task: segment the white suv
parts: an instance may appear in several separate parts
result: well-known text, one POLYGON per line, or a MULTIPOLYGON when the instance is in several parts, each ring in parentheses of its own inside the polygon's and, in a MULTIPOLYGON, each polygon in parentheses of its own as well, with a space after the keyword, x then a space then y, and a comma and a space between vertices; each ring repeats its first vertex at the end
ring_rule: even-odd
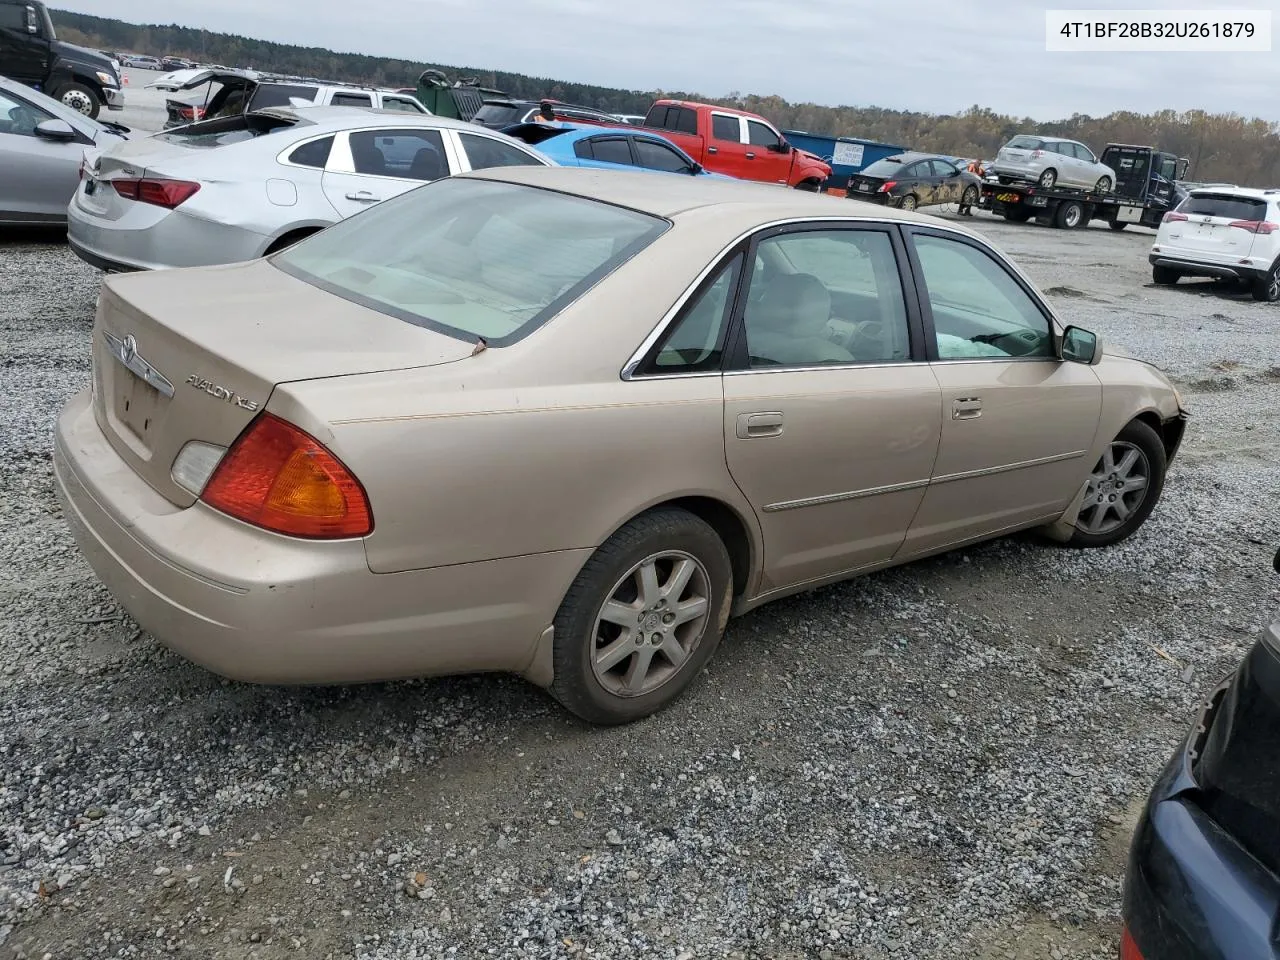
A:
POLYGON ((1177 208, 1164 216, 1149 256, 1155 284, 1173 285, 1184 276, 1209 277, 1221 280, 1233 280, 1248 286, 1256 300, 1270 302, 1280 299, 1280 190, 1216 186, 1193 190, 1177 208))

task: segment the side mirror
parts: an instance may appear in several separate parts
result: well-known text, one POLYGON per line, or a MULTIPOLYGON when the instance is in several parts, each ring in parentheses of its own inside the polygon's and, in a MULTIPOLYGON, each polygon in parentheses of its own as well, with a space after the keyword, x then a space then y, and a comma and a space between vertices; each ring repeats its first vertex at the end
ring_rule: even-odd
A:
POLYGON ((784 139, 780 139, 777 145, 772 149, 781 154, 787 154, 791 152, 792 148, 788 141, 784 139))
POLYGON ((1090 365, 1095 365, 1101 361, 1103 353, 1101 342, 1096 334, 1075 326, 1069 326, 1063 333, 1060 350, 1060 355, 1063 360, 1090 365))
POLYGON ((33 6, 26 6, 26 29, 29 34, 37 36, 40 32, 40 28, 36 10, 33 6))
POLYGON ((704 168, 699 162, 693 162, 689 169, 690 174, 694 176, 700 175, 704 172, 704 168))
POLYGON ((63 119, 50 119, 39 124, 35 127, 34 131, 37 136, 50 140, 59 141, 67 141, 74 140, 77 135, 73 127, 63 119))

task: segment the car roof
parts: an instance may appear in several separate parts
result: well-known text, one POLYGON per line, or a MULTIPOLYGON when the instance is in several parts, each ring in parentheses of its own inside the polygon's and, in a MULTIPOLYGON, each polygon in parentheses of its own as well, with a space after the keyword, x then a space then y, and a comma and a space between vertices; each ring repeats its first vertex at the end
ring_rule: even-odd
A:
MULTIPOLYGON (((575 167, 502 167, 459 175, 559 191, 633 209, 670 220, 709 214, 748 229, 759 223, 793 218, 890 220, 926 224, 939 223, 934 217, 890 207, 752 181, 696 177, 655 177, 650 173, 575 167)), ((946 228, 979 238, 976 232, 948 221, 946 228)))
POLYGON ((324 129, 340 130, 372 125, 388 118, 396 118, 397 125, 461 130, 482 135, 493 136, 495 132, 473 123, 432 115, 360 106, 338 106, 316 105, 312 106, 269 107, 251 111, 251 114, 290 119, 300 123, 315 125, 315 132, 320 132, 324 129))

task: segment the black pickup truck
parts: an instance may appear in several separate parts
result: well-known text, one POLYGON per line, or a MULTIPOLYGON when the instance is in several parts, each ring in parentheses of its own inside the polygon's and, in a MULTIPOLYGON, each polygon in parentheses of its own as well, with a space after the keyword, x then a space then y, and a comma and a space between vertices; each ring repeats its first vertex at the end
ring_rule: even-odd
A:
POLYGON ((112 60, 99 52, 58 40, 48 11, 42 0, 0 0, 0 74, 41 91, 89 117, 96 118, 103 107, 113 111, 123 109, 124 101, 121 78, 112 60))

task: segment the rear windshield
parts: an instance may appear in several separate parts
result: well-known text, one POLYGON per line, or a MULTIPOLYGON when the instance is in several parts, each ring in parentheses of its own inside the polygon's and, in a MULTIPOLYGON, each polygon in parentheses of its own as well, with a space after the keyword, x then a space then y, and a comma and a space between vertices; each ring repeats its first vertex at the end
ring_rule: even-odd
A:
POLYGON ((1190 215, 1199 215, 1226 218, 1234 220, 1266 220, 1266 202, 1260 199, 1222 194, 1197 194, 1189 197, 1179 208, 1179 212, 1190 215))
POLYGON ((472 119, 476 122, 484 124, 504 125, 518 123, 528 109, 528 105, 504 104, 492 104, 486 103, 476 113, 472 119))
POLYGON ((343 298, 404 321, 471 342, 483 338, 490 346, 503 346, 523 338, 664 233, 671 226, 667 220, 593 200, 525 186, 474 179, 447 179, 426 185, 341 222, 276 255, 271 261, 285 272, 343 298))
POLYGON ((156 139, 194 148, 207 148, 227 145, 248 140, 297 125, 297 121, 289 118, 258 115, 237 115, 178 127, 155 135, 156 139))
POLYGON ((1039 149, 1043 148, 1044 143, 1043 139, 1033 136, 1021 135, 1013 138, 1006 145, 1007 148, 1021 149, 1039 149))
POLYGON ((319 89, 314 86, 274 83, 263 83, 258 85, 251 99, 249 109, 261 109, 269 107, 290 106, 290 98, 299 98, 309 103, 314 103, 319 89))
POLYGON ((906 158, 899 156, 880 159, 861 170, 858 174, 875 177, 896 175, 901 172, 906 158))

